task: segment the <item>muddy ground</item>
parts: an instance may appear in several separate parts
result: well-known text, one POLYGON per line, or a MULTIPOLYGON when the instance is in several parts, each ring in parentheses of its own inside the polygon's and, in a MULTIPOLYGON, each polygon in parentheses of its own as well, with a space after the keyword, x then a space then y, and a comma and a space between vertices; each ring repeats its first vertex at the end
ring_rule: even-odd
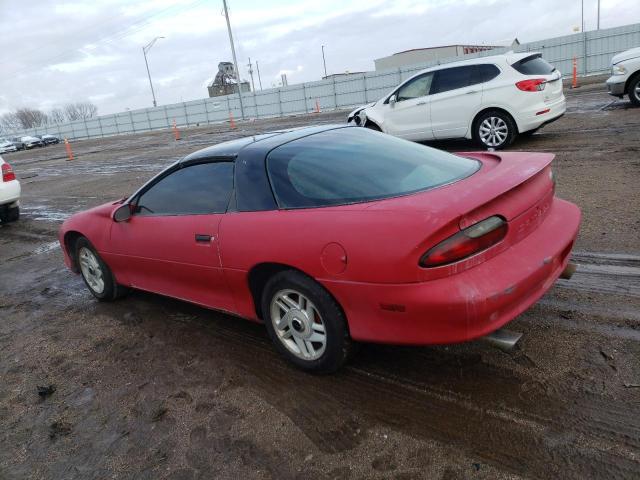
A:
MULTIPOLYGON (((227 139, 285 127, 344 120, 344 112, 244 123, 232 132, 226 124, 185 130, 179 143, 167 131, 74 142, 75 161, 67 163, 63 145, 5 155, 23 183, 22 220, 0 228, 0 479, 206 478, 349 479, 640 478, 640 110, 606 95, 599 85, 568 92, 569 112, 561 120, 514 144, 510 149, 554 152, 559 196, 578 203, 583 211, 583 227, 573 257, 581 266, 571 281, 559 281, 550 292, 509 327, 525 333, 519 350, 507 354, 479 342, 445 347, 413 348, 364 345, 351 365, 333 376, 312 376, 293 369, 276 355, 262 326, 163 297, 137 292, 111 305, 95 302, 78 277, 65 270, 55 236, 59 223, 71 213, 126 195, 147 178, 184 154, 227 139), (38 396, 38 388, 52 385, 56 391, 38 396)), ((448 150, 473 150, 469 142, 448 142, 435 145, 448 150)))

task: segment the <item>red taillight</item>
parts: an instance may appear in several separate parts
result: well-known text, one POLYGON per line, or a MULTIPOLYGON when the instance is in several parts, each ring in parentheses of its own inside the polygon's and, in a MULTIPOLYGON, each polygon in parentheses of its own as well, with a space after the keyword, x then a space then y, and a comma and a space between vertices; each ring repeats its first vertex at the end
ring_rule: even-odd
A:
POLYGON ((15 180, 16 178, 12 168, 9 164, 5 163, 4 163, 1 168, 2 172, 2 177, 4 182, 15 180))
POLYGON ((531 92, 540 91, 544 90, 546 83, 546 79, 530 79, 526 80, 520 81, 515 84, 519 90, 531 92))
POLYGON ((420 260, 420 266, 425 267, 434 267, 444 265, 458 261, 484 250, 499 242, 505 237, 507 230, 507 222, 502 218, 498 216, 492 216, 463 230, 443 241, 425 253, 420 260))

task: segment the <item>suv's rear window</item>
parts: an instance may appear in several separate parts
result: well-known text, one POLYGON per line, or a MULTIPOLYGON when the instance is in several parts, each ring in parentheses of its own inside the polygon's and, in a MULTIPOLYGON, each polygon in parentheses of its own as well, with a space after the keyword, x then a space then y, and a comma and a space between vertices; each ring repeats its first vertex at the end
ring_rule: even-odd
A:
POLYGON ((512 67, 522 74, 525 75, 548 75, 555 71, 555 68, 543 59, 539 53, 520 60, 511 65, 512 67))
POLYGON ((454 182, 470 175, 479 169, 479 162, 363 128, 350 127, 326 131, 296 140, 274 149, 267 158, 267 170, 279 208, 307 208, 354 203, 399 196, 454 182))

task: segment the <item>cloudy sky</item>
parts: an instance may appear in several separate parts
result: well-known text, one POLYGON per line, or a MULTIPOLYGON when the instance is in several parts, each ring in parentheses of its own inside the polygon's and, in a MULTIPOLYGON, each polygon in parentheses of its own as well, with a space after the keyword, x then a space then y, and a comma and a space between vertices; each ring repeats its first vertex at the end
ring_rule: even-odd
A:
MULTIPOLYGON (((151 106, 152 102, 141 47, 157 36, 165 36, 153 46, 148 58, 159 105, 207 97, 206 85, 216 73, 218 61, 232 61, 221 0, 28 0, 0 0, 0 65, 0 113, 24 106, 49 109, 70 101, 89 100, 98 105, 100 114, 151 106)), ((248 58, 259 63, 263 89, 274 86, 283 72, 287 73, 290 84, 319 79, 323 74, 321 44, 325 46, 328 73, 374 70, 373 60, 405 49, 458 43, 508 44, 515 36, 522 42, 569 34, 580 24, 580 0, 326 0, 304 1, 282 0, 228 0, 241 73, 246 79, 248 58)), ((639 0, 601 0, 601 28, 640 22, 639 0)), ((595 29, 597 0, 584 0, 586 30, 595 29)))

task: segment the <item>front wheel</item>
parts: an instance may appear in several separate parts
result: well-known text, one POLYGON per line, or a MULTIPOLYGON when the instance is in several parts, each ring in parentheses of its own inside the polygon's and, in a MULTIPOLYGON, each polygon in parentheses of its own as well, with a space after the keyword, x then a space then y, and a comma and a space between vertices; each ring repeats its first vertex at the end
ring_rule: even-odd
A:
POLYGON ((0 215, 0 220, 3 224, 4 223, 14 222, 18 220, 20 215, 20 210, 18 206, 13 207, 7 208, 5 213, 1 214, 0 215))
POLYGON ((474 123, 474 130, 473 132, 474 140, 486 148, 491 148, 497 150, 508 147, 515 139, 517 135, 517 128, 511 116, 501 111, 488 111, 479 116, 474 123))
POLYGON ((352 350, 352 343, 348 331, 346 319, 339 305, 326 290, 312 279, 297 271, 290 270, 276 274, 267 283, 262 294, 262 311, 267 330, 277 350, 291 362, 300 368, 314 373, 330 373, 336 371, 346 362, 352 350))
POLYGON ((80 237, 76 243, 76 261, 84 281, 86 285, 95 298, 101 301, 109 301, 117 299, 126 292, 126 288, 117 284, 111 271, 90 243, 85 237, 80 237))
POLYGON ((628 89, 628 93, 630 101, 636 106, 640 106, 640 74, 637 74, 635 78, 630 82, 628 89))

